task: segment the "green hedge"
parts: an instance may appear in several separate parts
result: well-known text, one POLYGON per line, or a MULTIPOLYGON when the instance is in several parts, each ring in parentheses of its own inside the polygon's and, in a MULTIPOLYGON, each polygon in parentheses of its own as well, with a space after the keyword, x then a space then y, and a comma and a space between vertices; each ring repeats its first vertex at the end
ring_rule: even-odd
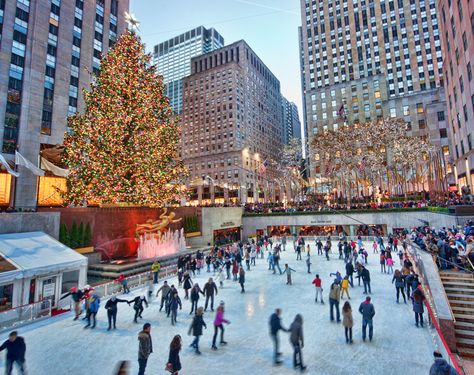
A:
POLYGON ((82 221, 79 225, 74 221, 69 229, 65 223, 61 223, 59 233, 59 241, 65 245, 73 249, 78 248, 87 247, 91 245, 92 236, 90 223, 85 224, 82 221))
POLYGON ((199 232, 200 231, 199 220, 197 216, 189 216, 184 218, 184 221, 183 225, 185 233, 199 232))

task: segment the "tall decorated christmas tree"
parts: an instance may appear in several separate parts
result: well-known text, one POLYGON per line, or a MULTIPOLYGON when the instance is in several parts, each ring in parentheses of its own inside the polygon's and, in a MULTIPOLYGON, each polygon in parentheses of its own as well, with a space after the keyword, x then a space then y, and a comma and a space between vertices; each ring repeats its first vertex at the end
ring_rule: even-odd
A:
POLYGON ((71 130, 65 137, 66 154, 65 161, 70 171, 67 182, 66 202, 70 204, 97 203, 126 203, 134 205, 159 205, 179 200, 180 187, 186 174, 185 168, 178 158, 177 151, 180 131, 176 120, 172 115, 172 109, 164 93, 162 78, 156 74, 155 67, 150 64, 151 56, 144 53, 144 47, 139 38, 133 31, 126 31, 118 40, 114 47, 102 58, 100 69, 89 90, 84 90, 85 110, 83 114, 78 113, 68 118, 68 124, 71 130))

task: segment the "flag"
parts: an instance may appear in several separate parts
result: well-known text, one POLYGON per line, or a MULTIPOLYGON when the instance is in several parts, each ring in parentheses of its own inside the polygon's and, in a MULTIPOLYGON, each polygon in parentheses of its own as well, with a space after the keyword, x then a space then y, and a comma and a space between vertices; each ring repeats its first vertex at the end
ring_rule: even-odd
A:
POLYGON ((41 157, 40 160, 40 165, 43 170, 46 170, 51 172, 55 175, 61 177, 67 177, 69 173, 69 170, 62 168, 59 167, 49 161, 43 157, 41 157))
POLYGON ((364 171, 366 166, 366 162, 365 157, 363 157, 361 163, 359 167, 359 172, 363 172, 364 171))
POLYGON ((259 174, 264 174, 266 171, 266 167, 267 169, 268 163, 266 159, 261 165, 260 165, 258 170, 259 174))
POLYGON ((343 103, 337 112, 337 115, 340 117, 344 117, 345 113, 345 108, 343 103))
POLYGON ((19 173, 18 173, 13 170, 12 169, 5 158, 0 153, 0 163, 4 166, 8 173, 9 173, 15 177, 19 177, 19 173))
POLYGON ((36 166, 23 156, 17 151, 15 153, 15 164, 17 165, 21 165, 25 167, 31 171, 34 174, 38 176, 44 176, 44 171, 39 168, 36 166))

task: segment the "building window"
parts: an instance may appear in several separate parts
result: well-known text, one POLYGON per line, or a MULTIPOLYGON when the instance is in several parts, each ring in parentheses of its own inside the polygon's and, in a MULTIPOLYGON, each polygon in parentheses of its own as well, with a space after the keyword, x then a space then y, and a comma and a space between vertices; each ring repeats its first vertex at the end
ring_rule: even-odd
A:
POLYGON ((439 130, 440 134, 440 138, 447 138, 447 129, 445 128, 443 128, 439 130))
POLYGON ((438 121, 445 121, 445 115, 444 111, 439 111, 441 112, 437 112, 437 115, 438 121))
POLYGON ((420 114, 424 113, 423 103, 417 103, 416 105, 417 113, 420 114))
POLYGON ((418 121, 419 129, 425 129, 426 125, 425 121, 426 120, 422 119, 418 121))

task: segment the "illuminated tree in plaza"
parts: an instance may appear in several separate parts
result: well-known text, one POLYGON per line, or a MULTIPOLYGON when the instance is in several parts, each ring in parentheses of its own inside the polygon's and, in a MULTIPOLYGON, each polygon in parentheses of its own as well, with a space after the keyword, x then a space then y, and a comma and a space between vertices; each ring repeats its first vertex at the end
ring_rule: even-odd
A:
POLYGON ((118 40, 112 49, 102 58, 99 74, 95 77, 90 90, 84 90, 85 110, 83 114, 76 114, 68 118, 68 125, 71 131, 65 135, 66 152, 65 161, 69 168, 67 183, 66 201, 70 204, 95 203, 127 203, 137 205, 160 205, 173 201, 179 200, 181 183, 186 176, 185 169, 177 154, 179 131, 177 120, 172 117, 172 109, 165 95, 162 79, 150 63, 151 56, 145 53, 143 44, 133 31, 126 31, 118 40))
POLYGON ((427 176, 429 155, 434 149, 424 138, 406 135, 406 124, 402 119, 388 118, 388 119, 349 126, 341 126, 333 130, 329 130, 316 134, 312 140, 312 147, 315 153, 311 156, 319 165, 321 176, 330 182, 333 187, 337 186, 347 194, 343 194, 350 198, 354 187, 364 187, 398 184, 405 193, 408 189, 408 182, 412 185, 425 182, 427 176))

